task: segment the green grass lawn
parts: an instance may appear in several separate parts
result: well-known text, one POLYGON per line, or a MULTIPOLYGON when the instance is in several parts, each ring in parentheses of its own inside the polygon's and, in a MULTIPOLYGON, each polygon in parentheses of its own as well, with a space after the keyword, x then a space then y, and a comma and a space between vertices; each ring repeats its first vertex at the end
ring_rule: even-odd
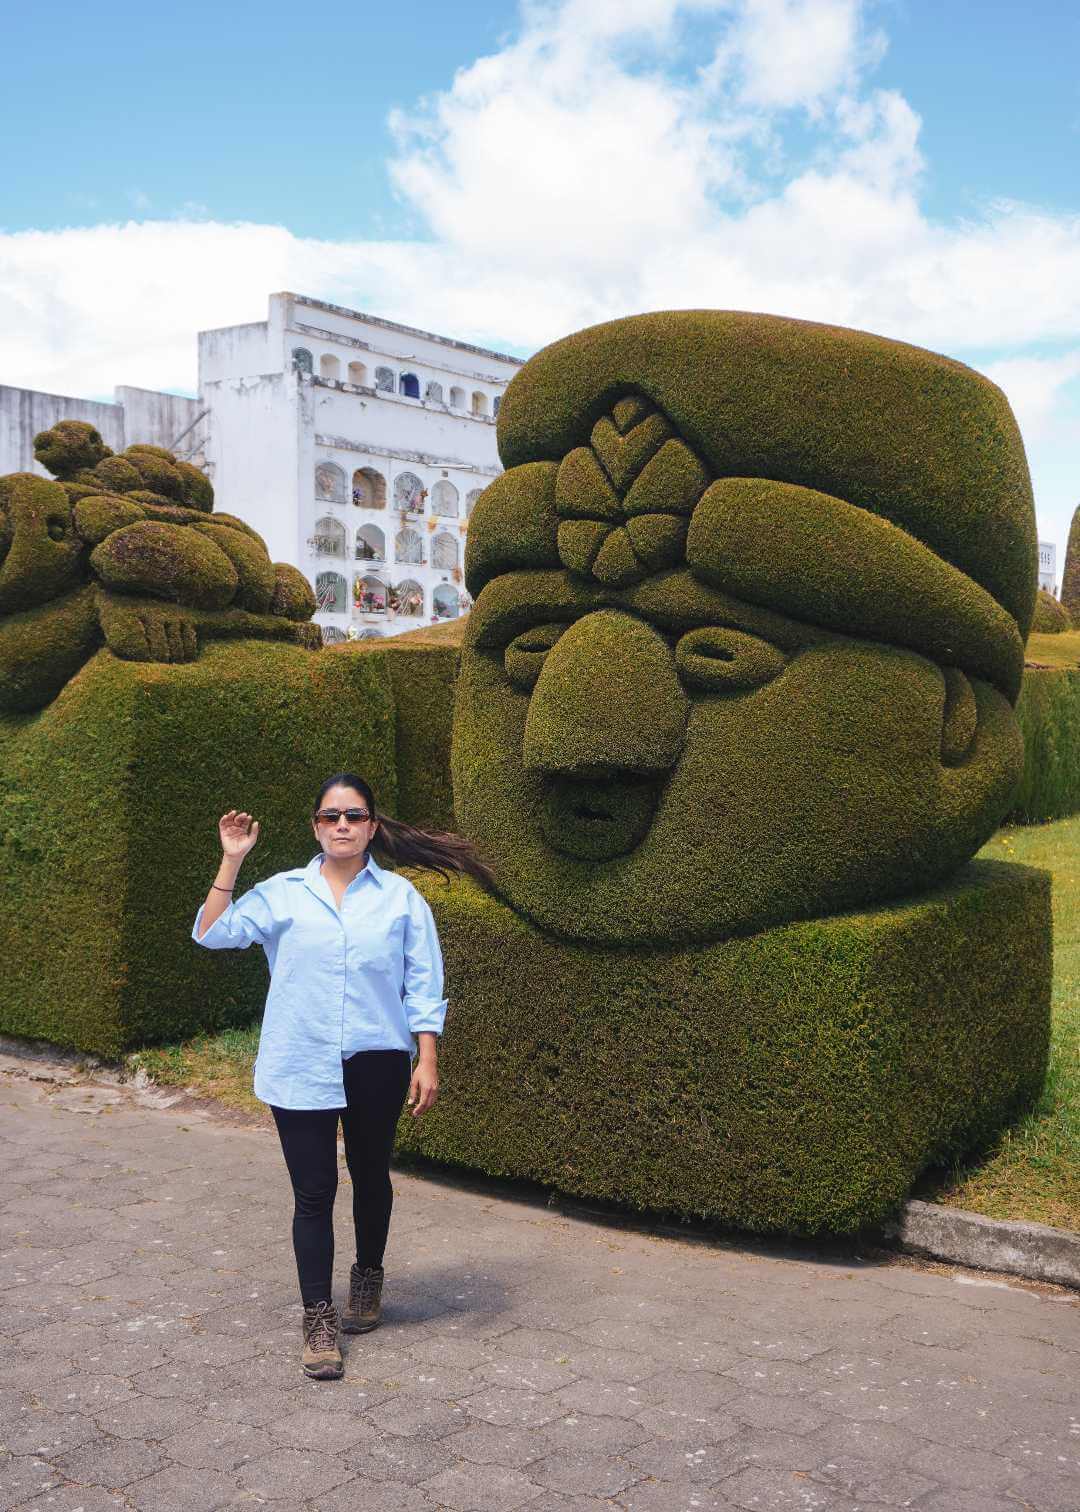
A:
MULTIPOLYGON (((1003 829, 982 851, 983 857, 1016 861, 1045 868, 1053 874, 1055 941, 1052 1050, 1049 1076, 1039 1104, 976 1157, 928 1174, 917 1195, 991 1217, 1026 1219, 1080 1231, 1080 815, 1053 824, 1003 829)), ((132 1054, 128 1059, 129 1069, 143 1068, 155 1083, 184 1087, 243 1112, 257 1112, 270 1122, 268 1111, 251 1093, 251 1076, 258 1036, 257 1025, 132 1054)))

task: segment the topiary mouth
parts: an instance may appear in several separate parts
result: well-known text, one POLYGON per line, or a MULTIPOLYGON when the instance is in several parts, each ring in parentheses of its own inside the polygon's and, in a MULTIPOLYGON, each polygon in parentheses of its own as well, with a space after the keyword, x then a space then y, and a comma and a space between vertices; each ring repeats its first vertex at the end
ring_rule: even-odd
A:
POLYGON ((553 778, 549 780, 540 808, 539 818, 542 837, 552 849, 580 860, 604 861, 632 851, 641 843, 651 826, 659 795, 659 784, 656 778, 553 778))

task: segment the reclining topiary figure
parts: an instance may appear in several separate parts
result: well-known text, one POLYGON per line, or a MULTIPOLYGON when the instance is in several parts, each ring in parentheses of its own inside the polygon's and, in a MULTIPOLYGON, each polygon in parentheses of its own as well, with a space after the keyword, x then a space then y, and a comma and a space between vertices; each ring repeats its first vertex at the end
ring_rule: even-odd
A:
POLYGON ((501 407, 498 442, 507 471, 483 493, 470 523, 465 580, 475 603, 466 627, 456 707, 453 764, 458 822, 491 859, 508 903, 543 929, 564 938, 616 944, 705 942, 904 896, 946 877, 972 856, 1006 814, 1024 757, 1014 711, 1035 595, 1035 521, 1025 456, 1007 401, 991 383, 955 361, 865 333, 764 316, 692 311, 631 317, 580 332, 540 352, 512 381, 501 407))
POLYGON ((288 641, 317 650, 321 631, 310 622, 316 599, 305 577, 292 565, 271 562, 263 539, 246 523, 228 514, 213 514, 213 486, 199 470, 160 447, 135 445, 114 456, 94 428, 84 422, 64 421, 35 437, 35 455, 57 481, 22 472, 0 477, 0 712, 30 711, 48 704, 102 643, 124 660, 187 662, 198 656, 199 637, 253 637, 288 641))

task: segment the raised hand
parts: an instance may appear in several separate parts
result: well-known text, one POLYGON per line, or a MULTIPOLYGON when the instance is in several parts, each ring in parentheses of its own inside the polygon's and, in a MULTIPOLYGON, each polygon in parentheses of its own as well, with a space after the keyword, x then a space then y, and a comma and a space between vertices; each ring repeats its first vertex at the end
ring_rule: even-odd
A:
POLYGON ((230 810, 219 819, 219 833, 224 856, 239 861, 243 859, 253 847, 258 839, 259 823, 246 812, 230 810))

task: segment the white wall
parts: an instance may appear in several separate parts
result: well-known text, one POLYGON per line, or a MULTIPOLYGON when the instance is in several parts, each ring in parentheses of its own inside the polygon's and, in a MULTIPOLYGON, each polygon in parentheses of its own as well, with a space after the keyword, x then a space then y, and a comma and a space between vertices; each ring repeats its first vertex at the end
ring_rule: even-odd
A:
POLYGON ((33 458, 33 440, 35 435, 64 419, 85 421, 97 428, 106 444, 116 452, 124 449, 124 413, 119 405, 86 400, 0 385, 0 473, 30 471, 42 476, 50 476, 33 458))
POLYGON ((298 471, 297 444, 296 381, 291 374, 282 374, 208 381, 202 387, 202 402, 210 411, 206 448, 207 469, 215 486, 215 509, 238 515, 264 536, 272 559, 300 565, 297 508, 298 471))

